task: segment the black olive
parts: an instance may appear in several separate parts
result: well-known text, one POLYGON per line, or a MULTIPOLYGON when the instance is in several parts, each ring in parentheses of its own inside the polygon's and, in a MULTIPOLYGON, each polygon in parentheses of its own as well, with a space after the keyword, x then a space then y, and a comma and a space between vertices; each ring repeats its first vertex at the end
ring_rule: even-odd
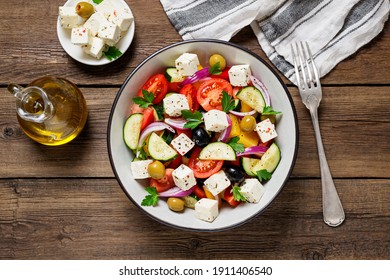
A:
POLYGON ((241 182, 244 180, 245 175, 242 169, 239 167, 232 165, 228 165, 225 169, 225 173, 229 180, 232 182, 240 183, 241 182))
POLYGON ((197 146, 202 147, 203 147, 210 143, 211 139, 211 136, 207 133, 205 129, 201 127, 196 127, 196 128, 192 130, 192 136, 193 140, 197 146))

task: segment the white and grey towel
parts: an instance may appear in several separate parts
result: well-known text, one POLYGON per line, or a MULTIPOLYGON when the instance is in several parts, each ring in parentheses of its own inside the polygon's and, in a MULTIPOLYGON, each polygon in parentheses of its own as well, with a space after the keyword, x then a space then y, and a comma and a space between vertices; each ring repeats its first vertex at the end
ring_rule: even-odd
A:
POLYGON ((308 41, 321 77, 325 75, 339 62, 352 54, 379 34, 388 18, 390 7, 389 0, 184 0, 180 1, 172 0, 159 0, 171 22, 183 39, 210 38, 229 40, 238 32, 247 25, 251 26, 263 50, 275 66, 290 80, 295 84, 295 75, 292 63, 290 46, 293 42, 302 41, 308 41))

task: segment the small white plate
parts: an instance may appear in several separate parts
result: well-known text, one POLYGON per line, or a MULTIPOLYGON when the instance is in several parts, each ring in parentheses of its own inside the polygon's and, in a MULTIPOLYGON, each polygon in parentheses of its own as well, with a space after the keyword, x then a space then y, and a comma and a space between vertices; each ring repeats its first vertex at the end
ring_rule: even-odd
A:
MULTIPOLYGON (((103 56, 99 60, 85 53, 80 46, 71 43, 71 29, 66 29, 61 27, 60 20, 58 16, 57 23, 57 34, 60 42, 63 48, 67 53, 70 56, 74 59, 84 64, 96 66, 99 65, 104 65, 114 61, 116 60, 110 60, 103 56)), ((134 37, 135 29, 135 24, 134 20, 129 29, 123 38, 118 42, 116 46, 122 53, 122 56, 126 52, 130 45, 134 37)), ((71 6, 75 7, 80 0, 69 0, 62 6, 71 6)), ((125 1, 121 0, 116 0, 116 4, 117 2, 120 7, 128 8, 132 12, 130 8, 125 1)))

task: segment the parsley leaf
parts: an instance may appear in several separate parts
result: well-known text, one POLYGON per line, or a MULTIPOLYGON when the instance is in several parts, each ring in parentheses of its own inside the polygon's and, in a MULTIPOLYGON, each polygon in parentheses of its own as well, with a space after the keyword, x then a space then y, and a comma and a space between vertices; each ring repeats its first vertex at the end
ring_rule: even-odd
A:
POLYGON ((263 110, 262 114, 267 115, 273 115, 280 114, 282 113, 278 111, 274 111, 272 107, 270 106, 265 106, 263 110))
POLYGON ((272 175, 272 174, 265 169, 263 169, 258 171, 257 170, 256 174, 260 182, 264 181, 262 180, 267 180, 271 179, 272 175))
POLYGON ((245 148, 244 150, 244 145, 240 143, 238 143, 238 142, 240 138, 238 136, 234 136, 236 137, 231 138, 227 144, 231 146, 235 152, 241 153, 244 152, 245 148))
POLYGON ((244 201, 245 203, 246 199, 243 195, 242 195, 240 191, 241 191, 241 188, 239 186, 235 186, 232 188, 233 196, 234 200, 237 201, 244 201))
POLYGON ((154 206, 157 204, 158 200, 158 193, 156 187, 146 187, 146 191, 150 194, 148 196, 147 194, 143 200, 142 199, 141 205, 144 206, 154 206))
POLYGON ((109 47, 105 52, 103 52, 106 58, 110 60, 110 61, 114 60, 118 58, 122 55, 122 53, 119 49, 114 46, 109 47))
POLYGON ((149 92, 148 91, 143 89, 142 91, 143 97, 141 97, 139 96, 132 99, 134 103, 138 105, 142 108, 147 108, 150 104, 151 106, 154 99, 154 97, 153 93, 149 92))
POLYGON ((236 106, 235 102, 231 97, 226 91, 223 91, 222 94, 222 110, 227 113, 231 110, 233 110, 236 106))
POLYGON ((182 110, 182 117, 186 119, 188 121, 184 126, 184 128, 188 128, 192 129, 196 128, 199 124, 203 123, 203 119, 202 121, 203 116, 201 112, 197 111, 191 112, 191 110, 182 110))
POLYGON ((209 68, 209 74, 212 75, 220 75, 222 73, 220 65, 220 64, 219 60, 218 62, 214 64, 210 67, 209 68))
POLYGON ((99 4, 104 1, 102 0, 94 0, 92 1, 96 4, 99 4))

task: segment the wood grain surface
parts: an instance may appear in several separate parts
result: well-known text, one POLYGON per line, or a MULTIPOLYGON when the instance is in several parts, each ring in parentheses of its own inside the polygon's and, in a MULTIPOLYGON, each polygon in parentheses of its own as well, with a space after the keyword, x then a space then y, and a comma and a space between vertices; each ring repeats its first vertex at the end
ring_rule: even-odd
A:
MULTIPOLYGON (((0 259, 390 259, 390 253, 390 41, 390 32, 388 23, 378 37, 341 63, 323 79, 323 98, 319 113, 321 131, 329 165, 346 212, 346 222, 338 228, 330 228, 322 220, 320 176, 319 163, 314 135, 309 113, 302 104, 296 87, 284 78, 296 107, 299 124, 299 152, 293 173, 283 190, 266 211, 240 227, 216 233, 181 231, 156 222, 130 202, 115 179, 108 158, 106 138, 108 117, 116 94, 128 74, 145 58, 162 47, 180 41, 180 37, 170 23, 157 0, 127 1, 135 15, 136 29, 133 44, 120 60, 108 65, 97 67, 83 65, 70 58, 61 47, 56 34, 58 7, 66 1, 48 1, 38 0, 31 2, 16 0, 9 6, 5 0, 0 0, 0 93, 1 97, 0 108, 0 259), (26 137, 17 123, 14 97, 6 91, 7 83, 14 82, 25 85, 34 79, 46 75, 55 75, 70 79, 79 86, 86 98, 89 109, 88 125, 81 135, 69 144, 58 147, 48 147, 37 144, 26 137)), ((240 31, 231 41, 249 49, 267 60, 250 28, 240 31)))

